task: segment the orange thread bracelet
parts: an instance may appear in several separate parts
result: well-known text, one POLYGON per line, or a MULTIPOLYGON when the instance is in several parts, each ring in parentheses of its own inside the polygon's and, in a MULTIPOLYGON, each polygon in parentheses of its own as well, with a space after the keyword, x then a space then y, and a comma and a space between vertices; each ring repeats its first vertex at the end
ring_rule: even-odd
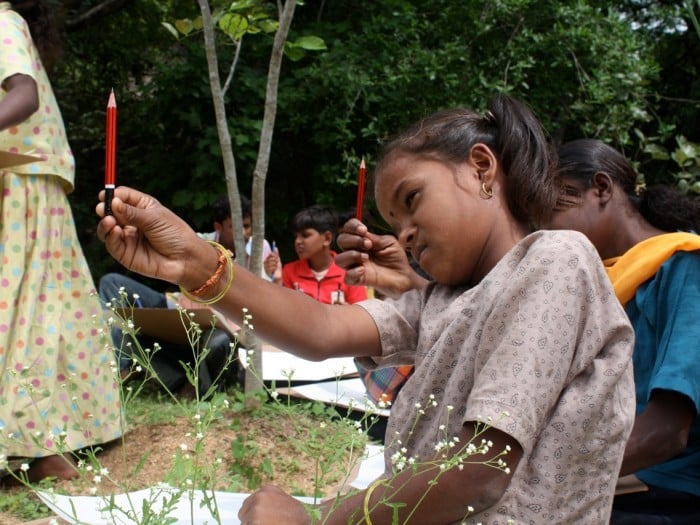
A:
POLYGON ((198 303, 208 305, 219 301, 228 291, 232 285, 234 273, 233 254, 227 249, 219 243, 212 241, 207 241, 216 248, 219 253, 217 267, 215 271, 209 279, 200 287, 192 291, 188 291, 180 287, 182 293, 191 300, 198 303), (219 282, 227 266, 229 270, 228 282, 221 292, 211 299, 206 300, 202 300, 201 297, 207 295, 219 282))

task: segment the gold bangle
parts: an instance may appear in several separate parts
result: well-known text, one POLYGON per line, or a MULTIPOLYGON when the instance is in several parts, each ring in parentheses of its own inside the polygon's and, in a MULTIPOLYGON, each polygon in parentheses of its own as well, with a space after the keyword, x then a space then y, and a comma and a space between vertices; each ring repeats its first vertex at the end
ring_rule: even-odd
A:
POLYGON ((378 486, 385 481, 382 479, 378 479, 371 483, 368 487, 364 497, 363 508, 364 515, 365 525, 373 525, 369 513, 369 505, 371 496, 373 492, 378 486))
POLYGON ((229 290, 232 284, 234 276, 234 271, 233 254, 227 249, 219 243, 212 241, 206 241, 214 246, 219 253, 217 267, 214 273, 202 286, 192 291, 188 291, 181 287, 180 288, 183 295, 194 302, 205 305, 210 305, 215 303, 222 299, 229 290), (229 273, 227 282, 223 289, 213 298, 206 300, 201 299, 201 296, 205 295, 213 289, 217 285, 221 278, 226 267, 228 267, 229 273))

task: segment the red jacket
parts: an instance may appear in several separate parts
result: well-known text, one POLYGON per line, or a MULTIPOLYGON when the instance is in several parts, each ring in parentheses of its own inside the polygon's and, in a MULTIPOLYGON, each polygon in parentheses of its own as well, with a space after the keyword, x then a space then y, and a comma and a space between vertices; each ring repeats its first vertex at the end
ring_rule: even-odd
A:
MULTIPOLYGON (((351 304, 368 298, 365 286, 349 286, 344 281, 345 271, 333 262, 321 281, 317 281, 309 266, 307 259, 300 259, 283 265, 282 280, 284 286, 302 291, 313 298, 323 303, 333 304, 331 294, 339 290, 344 294, 345 302, 351 304)), ((333 257, 336 254, 332 252, 333 257)))

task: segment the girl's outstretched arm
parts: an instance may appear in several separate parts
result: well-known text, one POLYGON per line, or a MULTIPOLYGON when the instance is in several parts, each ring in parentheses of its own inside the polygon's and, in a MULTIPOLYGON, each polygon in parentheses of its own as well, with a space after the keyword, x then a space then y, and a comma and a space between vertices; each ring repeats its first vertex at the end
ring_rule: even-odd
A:
MULTIPOLYGON (((223 298, 216 303, 216 308, 238 322, 242 322, 243 308, 248 310, 256 333, 269 342, 307 359, 318 360, 338 356, 366 356, 379 355, 381 351, 379 333, 370 315, 361 307, 354 305, 325 305, 301 293, 270 283, 235 264, 232 285, 223 298)), ((97 214, 102 218, 98 225, 97 233, 111 255, 125 267, 140 274, 168 281, 187 290, 196 290, 214 274, 218 265, 218 251, 210 244, 200 239, 185 222, 151 196, 127 187, 118 187, 112 202, 112 216, 104 216, 104 203, 97 204, 97 214)), ((214 297, 222 291, 229 281, 227 273, 207 295, 214 297)), ((102 191, 99 199, 105 199, 102 191)))

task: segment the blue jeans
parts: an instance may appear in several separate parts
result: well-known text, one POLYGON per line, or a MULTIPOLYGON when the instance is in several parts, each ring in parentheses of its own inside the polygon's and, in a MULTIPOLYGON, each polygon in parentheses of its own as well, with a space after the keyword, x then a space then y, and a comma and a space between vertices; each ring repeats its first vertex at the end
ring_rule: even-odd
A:
MULTIPOLYGON (((99 295, 104 304, 110 302, 113 306, 122 307, 135 306, 141 308, 168 308, 166 295, 125 275, 114 273, 108 273, 99 280, 99 295), (127 297, 119 294, 121 288, 127 297), (138 295, 138 299, 134 299, 134 294, 138 295)), ((111 332, 113 344, 116 349, 120 370, 129 369, 131 362, 131 356, 126 352, 126 348, 123 344, 123 334, 121 329, 117 327, 112 327, 111 332)))
MULTIPOLYGON (((213 385, 218 391, 238 380, 237 362, 231 357, 236 355, 229 334, 222 329, 210 328, 202 334, 201 341, 209 350, 198 368, 198 389, 202 397, 213 385)), ((99 280, 99 294, 102 301, 111 303, 117 307, 168 308, 167 298, 164 293, 159 292, 125 275, 114 273, 108 273, 99 280)), ((202 348, 192 348, 187 345, 167 344, 167 348, 163 348, 152 356, 150 361, 154 372, 168 391, 174 392, 186 384, 187 376, 183 364, 193 365, 202 348)), ((129 351, 134 347, 127 345, 122 330, 117 327, 112 327, 111 335, 121 370, 129 370, 133 357, 129 351)), ((155 340, 147 336, 138 335, 142 347, 153 347, 155 340)))

